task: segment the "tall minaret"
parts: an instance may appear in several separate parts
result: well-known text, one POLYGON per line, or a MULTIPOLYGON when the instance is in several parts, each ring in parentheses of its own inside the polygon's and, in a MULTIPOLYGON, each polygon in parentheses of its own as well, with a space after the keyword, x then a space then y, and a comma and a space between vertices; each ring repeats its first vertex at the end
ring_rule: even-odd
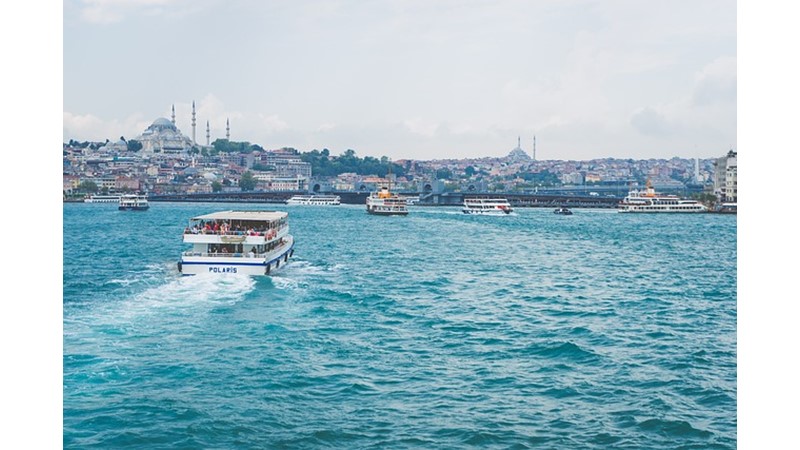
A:
POLYGON ((518 137, 518 144, 517 148, 521 148, 521 139, 519 135, 518 137))
POLYGON ((700 183, 699 162, 699 158, 696 157, 695 160, 695 166, 694 170, 695 180, 696 183, 700 183))
POLYGON ((196 145, 196 118, 195 103, 193 100, 192 107, 192 141, 193 145, 196 145))
POLYGON ((230 140, 230 130, 229 119, 226 119, 226 138, 229 142, 230 140))
POLYGON ((207 122, 207 131, 206 129, 207 146, 210 146, 210 125, 208 119, 207 122))
POLYGON ((174 104, 172 106, 172 123, 174 127, 176 123, 176 120, 174 104))
POLYGON ((535 162, 536 158, 536 137, 534 134, 533 143, 533 159, 535 162))

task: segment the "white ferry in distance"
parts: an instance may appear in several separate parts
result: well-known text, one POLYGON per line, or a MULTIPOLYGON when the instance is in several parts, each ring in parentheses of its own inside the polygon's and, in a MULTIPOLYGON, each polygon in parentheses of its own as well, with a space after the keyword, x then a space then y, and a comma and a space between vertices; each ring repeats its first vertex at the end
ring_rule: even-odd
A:
POLYGON ((183 275, 214 274, 267 275, 288 262, 288 258, 293 256, 294 238, 289 234, 288 213, 276 211, 222 211, 191 218, 183 233, 183 242, 193 245, 190 249, 182 253, 178 268, 183 275))
POLYGON ((493 215, 498 215, 500 216, 509 214, 514 211, 506 198, 465 198, 462 212, 466 214, 493 215))
POLYGON ((709 211, 706 206, 695 200, 681 198, 675 195, 657 194, 648 179, 645 190, 641 191, 637 190, 631 190, 628 194, 618 205, 618 211, 622 213, 701 213, 709 211))
POLYGON ((149 209, 149 204, 146 195, 128 194, 120 196, 118 210, 136 210, 140 211, 149 209))
POLYGON ((295 195, 286 201, 286 205, 301 205, 324 206, 336 206, 340 205, 340 196, 334 195, 295 195))
POLYGON ((112 194, 106 195, 99 194, 95 194, 85 198, 84 201, 86 203, 119 203, 121 196, 112 194))
POLYGON ((406 199, 390 192, 387 187, 382 187, 379 191, 371 193, 366 200, 366 209, 369 214, 380 215, 407 215, 408 211, 406 199))

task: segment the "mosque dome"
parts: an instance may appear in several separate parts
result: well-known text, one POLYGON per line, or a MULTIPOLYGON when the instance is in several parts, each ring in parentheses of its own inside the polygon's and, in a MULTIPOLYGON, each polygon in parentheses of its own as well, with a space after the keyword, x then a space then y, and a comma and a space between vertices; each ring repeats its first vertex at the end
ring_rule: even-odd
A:
POLYGON ((173 123, 169 120, 165 118, 161 117, 156 119, 148 129, 149 130, 168 130, 177 131, 177 129, 173 123))
POLYGON ((159 117, 138 137, 137 140, 142 143, 144 152, 160 152, 172 154, 184 153, 192 147, 192 140, 182 134, 169 118, 159 117))

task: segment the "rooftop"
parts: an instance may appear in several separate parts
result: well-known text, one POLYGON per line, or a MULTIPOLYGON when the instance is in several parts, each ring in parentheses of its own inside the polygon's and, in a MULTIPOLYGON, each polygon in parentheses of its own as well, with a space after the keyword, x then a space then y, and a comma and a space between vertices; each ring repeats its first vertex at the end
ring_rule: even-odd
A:
POLYGON ((192 220, 234 220, 257 221, 275 221, 289 216, 287 212, 273 211, 235 211, 229 210, 227 211, 220 211, 192 218, 192 220))

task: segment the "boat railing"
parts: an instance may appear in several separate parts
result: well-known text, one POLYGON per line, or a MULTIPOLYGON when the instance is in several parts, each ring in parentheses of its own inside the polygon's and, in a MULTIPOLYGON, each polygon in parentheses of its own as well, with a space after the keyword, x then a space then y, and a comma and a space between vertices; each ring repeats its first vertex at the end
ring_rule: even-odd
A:
POLYGON ((288 244, 287 242, 282 242, 274 247, 268 252, 243 252, 245 253, 237 252, 204 252, 188 251, 182 252, 182 256, 195 257, 220 257, 229 258, 233 257, 238 258, 261 258, 288 244))
POLYGON ((216 230, 194 227, 192 228, 188 227, 184 229, 184 234, 197 234, 210 235, 233 236, 264 236, 269 239, 276 236, 289 226, 285 225, 278 228, 273 228, 265 231, 245 230, 216 230))
POLYGON ((232 257, 245 258, 259 258, 264 257, 265 253, 253 253, 252 255, 249 253, 226 253, 222 252, 214 253, 200 252, 189 251, 183 252, 183 256, 208 257, 224 257, 228 258, 232 257))

